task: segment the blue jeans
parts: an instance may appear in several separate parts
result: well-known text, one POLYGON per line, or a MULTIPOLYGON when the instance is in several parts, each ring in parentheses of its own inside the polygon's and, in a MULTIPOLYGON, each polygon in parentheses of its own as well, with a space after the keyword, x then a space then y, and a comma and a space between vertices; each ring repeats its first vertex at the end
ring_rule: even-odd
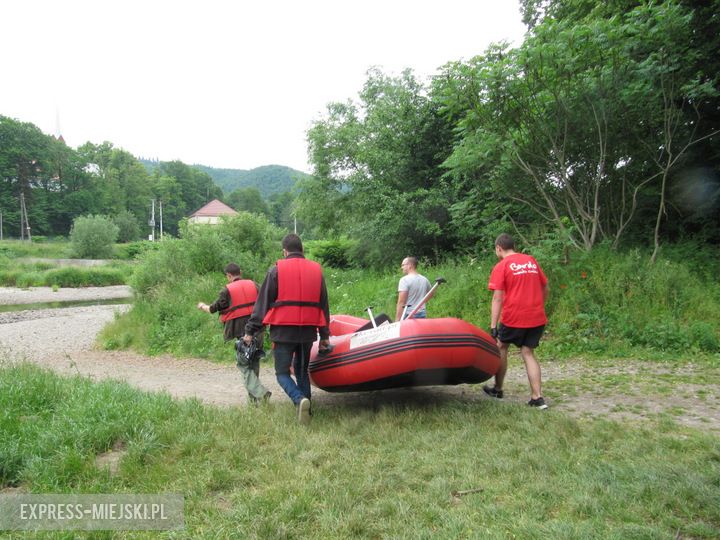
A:
MULTIPOLYGON (((413 319, 424 319, 427 317, 426 312, 424 310, 417 313, 413 316, 413 319)), ((408 314, 409 315, 411 311, 410 308, 403 319, 403 320, 407 318, 408 314)))
POLYGON ((276 377, 279 384, 284 391, 296 405, 304 398, 310 399, 311 395, 310 381, 308 371, 311 350, 313 343, 282 343, 276 342, 273 349, 275 362, 275 367, 276 377), (290 367, 292 363, 296 381, 290 374, 290 367))

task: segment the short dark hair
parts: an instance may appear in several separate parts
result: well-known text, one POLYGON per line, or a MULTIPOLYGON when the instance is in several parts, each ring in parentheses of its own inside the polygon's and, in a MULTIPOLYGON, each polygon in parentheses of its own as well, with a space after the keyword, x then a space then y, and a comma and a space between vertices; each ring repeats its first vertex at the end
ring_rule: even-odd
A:
POLYGON ((241 276, 241 269, 238 264, 234 263, 230 263, 225 266, 224 271, 225 274, 229 274, 235 276, 241 276))
POLYGON ((282 248, 289 252, 298 253, 303 253, 303 247, 302 242, 300 238, 297 234, 291 233, 285 236, 282 240, 282 248))
POLYGON ((418 261, 417 257, 413 256, 407 256, 406 259, 412 268, 417 268, 418 262, 418 261))
POLYGON ((512 236, 506 233, 502 233, 496 238, 495 245, 498 246, 504 250, 513 250, 515 246, 514 240, 513 240, 512 236))

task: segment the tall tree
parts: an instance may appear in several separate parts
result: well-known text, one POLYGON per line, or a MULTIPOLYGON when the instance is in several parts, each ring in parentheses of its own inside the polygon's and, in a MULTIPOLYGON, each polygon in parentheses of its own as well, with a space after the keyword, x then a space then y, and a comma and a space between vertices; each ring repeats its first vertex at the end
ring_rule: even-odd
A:
MULTIPOLYGON (((617 16, 600 16, 591 10, 585 18, 576 16, 558 21, 546 15, 518 50, 498 49, 466 66, 451 66, 443 96, 446 113, 458 119, 459 141, 447 164, 455 175, 473 176, 491 183, 501 197, 520 202, 565 235, 576 246, 587 250, 604 238, 618 243, 635 213, 640 199, 654 198, 659 209, 655 236, 657 246, 659 219, 664 211, 667 179, 671 171, 690 156, 689 149, 704 138, 695 128, 703 119, 692 104, 702 97, 712 96, 713 90, 682 64, 681 57, 690 55, 689 12, 674 2, 642 6, 617 16), (693 110, 694 117, 689 119, 685 111, 693 110)), ((550 7, 587 6, 587 1, 550 3, 550 7)))
POLYGON ((259 189, 251 187, 236 189, 227 196, 225 202, 234 209, 240 211, 245 211, 250 213, 263 215, 269 218, 270 212, 268 205, 261 196, 259 189))
POLYGON ((13 231, 20 236, 20 199, 22 194, 29 217, 29 221, 34 233, 47 234, 47 217, 44 211, 47 207, 45 195, 36 196, 36 189, 48 185, 54 175, 50 158, 53 140, 32 124, 20 122, 4 116, 0 116, 0 177, 2 181, 0 188, 0 204, 3 212, 4 232, 13 231))
POLYGON ((448 210, 449 192, 440 180, 442 172, 439 167, 449 151, 450 130, 438 113, 437 106, 429 98, 425 89, 408 70, 398 77, 387 76, 377 70, 371 70, 360 96, 360 104, 334 104, 328 107, 328 117, 315 123, 308 134, 314 178, 304 183, 299 202, 299 215, 313 223, 321 222, 330 230, 343 226, 342 232, 351 234, 358 240, 368 262, 388 262, 400 252, 410 252, 422 256, 433 256, 449 248, 454 240, 448 210), (345 219, 337 219, 339 208, 345 219))

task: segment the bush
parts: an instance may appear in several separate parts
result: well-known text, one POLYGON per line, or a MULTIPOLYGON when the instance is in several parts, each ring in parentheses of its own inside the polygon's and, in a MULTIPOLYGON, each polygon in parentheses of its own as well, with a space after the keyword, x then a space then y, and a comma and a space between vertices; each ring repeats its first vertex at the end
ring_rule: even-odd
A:
POLYGON ((16 282, 16 286, 20 288, 27 288, 31 287, 42 286, 43 282, 43 274, 40 272, 25 272, 18 275, 15 280, 16 282))
POLYGON ((141 240, 139 241, 131 242, 115 246, 115 253, 118 259, 132 260, 138 257, 147 251, 159 249, 160 245, 160 242, 154 242, 146 240, 141 240))
POLYGON ((103 267, 87 268, 64 267, 50 270, 44 275, 42 284, 48 286, 71 287, 106 286, 125 284, 126 280, 125 273, 120 269, 103 267))
POLYGON ((121 243, 125 243, 137 240, 140 236, 140 229, 138 221, 136 217, 132 212, 126 210, 121 212, 112 218, 113 223, 118 227, 118 234, 117 241, 121 243))
POLYGON ((352 266, 352 260, 350 256, 350 250, 353 246, 353 242, 349 240, 339 240, 318 241, 314 243, 313 254, 323 265, 335 268, 343 269, 352 266))
POLYGON ((78 217, 74 220, 70 236, 73 251, 75 255, 80 258, 94 258, 98 259, 111 257, 113 250, 113 244, 118 237, 119 229, 108 217, 100 215, 91 215, 78 217))

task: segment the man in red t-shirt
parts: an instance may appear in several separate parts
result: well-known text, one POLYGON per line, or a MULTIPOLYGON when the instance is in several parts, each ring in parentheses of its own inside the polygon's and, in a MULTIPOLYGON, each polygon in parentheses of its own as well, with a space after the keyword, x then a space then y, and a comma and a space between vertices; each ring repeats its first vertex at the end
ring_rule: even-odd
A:
POLYGON ((494 387, 484 386, 483 390, 492 397, 503 398, 502 387, 507 369, 507 357, 510 343, 520 347, 527 373, 531 391, 531 398, 528 405, 542 409, 547 409, 541 390, 541 368, 534 355, 534 349, 538 346, 547 321, 544 306, 548 293, 548 281, 536 260, 531 256, 514 252, 514 239, 509 234, 501 234, 495 241, 495 252, 500 261, 493 269, 490 276, 488 287, 493 293, 491 312, 491 336, 497 340, 501 359, 500 368, 496 374, 494 387))

